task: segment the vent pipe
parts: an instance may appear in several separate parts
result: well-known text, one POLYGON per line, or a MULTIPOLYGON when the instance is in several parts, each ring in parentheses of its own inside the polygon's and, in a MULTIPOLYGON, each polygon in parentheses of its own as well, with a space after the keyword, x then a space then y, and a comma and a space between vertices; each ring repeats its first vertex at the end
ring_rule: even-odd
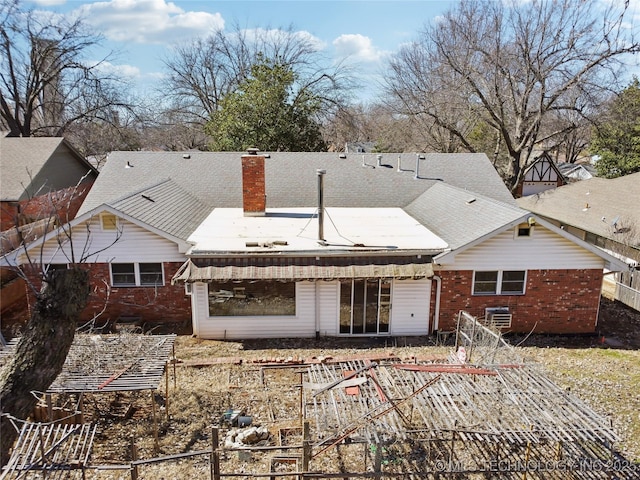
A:
POLYGON ((398 160, 397 167, 397 171, 400 172, 402 171, 401 164, 401 156, 402 155, 398 154, 398 160))
POLYGON ((322 169, 319 169, 316 171, 318 179, 318 241, 322 243, 325 241, 324 236, 324 204, 323 191, 324 175, 326 174, 326 170, 322 169))
POLYGON ((379 154, 377 156, 377 165, 379 168, 382 164, 382 156, 383 155, 379 154))
POLYGON ((424 160, 426 158, 425 156, 420 154, 416 154, 416 160, 415 175, 414 179, 419 179, 419 164, 420 160, 424 160))

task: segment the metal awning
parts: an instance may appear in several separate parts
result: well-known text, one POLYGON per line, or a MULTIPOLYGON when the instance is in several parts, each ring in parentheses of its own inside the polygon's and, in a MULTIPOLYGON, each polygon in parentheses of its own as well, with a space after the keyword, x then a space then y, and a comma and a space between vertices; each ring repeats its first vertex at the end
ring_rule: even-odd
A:
POLYGON ((387 278, 414 279, 429 278, 434 275, 432 263, 418 264, 350 265, 285 265, 263 266, 212 266, 198 267, 188 260, 172 278, 172 283, 217 282, 240 280, 268 280, 291 281, 316 280, 321 279, 326 280, 356 278, 387 278))

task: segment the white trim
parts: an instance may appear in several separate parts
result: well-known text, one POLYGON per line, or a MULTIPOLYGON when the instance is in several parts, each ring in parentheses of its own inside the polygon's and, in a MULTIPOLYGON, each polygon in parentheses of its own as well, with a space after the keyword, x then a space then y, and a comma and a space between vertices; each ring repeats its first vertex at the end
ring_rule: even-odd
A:
POLYGON ((109 262, 110 283, 111 287, 116 288, 150 287, 162 287, 166 286, 165 280, 164 269, 164 262, 109 262), (114 264, 133 265, 134 267, 134 274, 135 284, 122 284, 116 285, 114 284, 112 267, 114 264), (159 264, 160 266, 162 279, 160 284, 141 284, 140 264, 159 264))
POLYGON ((108 212, 116 215, 119 219, 122 218, 146 230, 156 234, 178 245, 178 249, 179 253, 185 253, 192 245, 186 241, 149 225, 106 204, 103 204, 73 219, 69 222, 51 231, 27 245, 22 245, 18 248, 8 253, 0 258, 0 266, 7 267, 14 267, 19 266, 18 258, 23 255, 25 251, 29 251, 44 244, 44 243, 57 236, 65 237, 71 232, 72 228, 84 222, 92 219, 104 212, 108 212))
POLYGON ((508 296, 512 295, 521 296, 526 294, 527 274, 528 270, 474 270, 473 274, 471 294, 473 296, 508 296), (481 272, 497 272, 496 283, 496 291, 487 293, 475 293, 476 273, 481 272), (523 285, 521 292, 509 292, 503 293, 502 290, 503 274, 505 271, 512 272, 524 272, 523 285))

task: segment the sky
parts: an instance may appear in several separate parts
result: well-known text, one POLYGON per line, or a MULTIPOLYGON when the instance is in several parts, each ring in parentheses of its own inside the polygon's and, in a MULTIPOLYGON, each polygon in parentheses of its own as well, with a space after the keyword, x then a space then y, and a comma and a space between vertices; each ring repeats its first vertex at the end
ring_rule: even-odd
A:
POLYGON ((358 92, 361 101, 374 101, 377 82, 386 60, 403 44, 414 40, 426 24, 434 21, 454 3, 450 0, 299 0, 277 1, 264 0, 244 1, 227 0, 223 1, 114 0, 94 1, 66 0, 26 0, 25 5, 37 10, 44 10, 66 15, 81 14, 87 23, 105 38, 98 49, 92 52, 98 61, 109 51, 117 52, 104 67, 132 81, 138 94, 155 91, 164 72, 162 59, 169 56, 173 45, 206 36, 216 29, 233 29, 236 24, 244 28, 289 28, 311 35, 321 48, 323 55, 335 63, 341 61, 356 67, 364 87, 358 92))

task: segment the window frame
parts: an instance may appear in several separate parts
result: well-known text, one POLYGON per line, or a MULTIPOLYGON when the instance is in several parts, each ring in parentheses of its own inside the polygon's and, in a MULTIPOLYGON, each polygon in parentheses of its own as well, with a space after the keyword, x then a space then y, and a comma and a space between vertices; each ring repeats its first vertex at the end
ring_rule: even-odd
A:
POLYGON ((151 288, 161 287, 165 285, 164 265, 163 262, 110 262, 110 283, 112 287, 119 288, 142 287, 153 287, 151 288), (140 265, 155 265, 159 266, 160 280, 158 283, 142 283, 142 275, 150 274, 147 272, 141 272, 140 265), (133 266, 133 273, 125 272, 116 272, 116 275, 133 275, 133 282, 119 283, 114 282, 114 273, 113 266, 115 265, 124 265, 133 266))
POLYGON ((100 224, 102 231, 117 231, 119 227, 119 220, 118 216, 112 213, 108 212, 100 213, 100 224), (105 223, 105 220, 109 217, 113 217, 114 221, 112 226, 109 221, 109 223, 105 223))
POLYGON ((499 295, 503 296, 508 295, 526 295, 527 270, 475 270, 473 274, 472 289, 472 296, 495 296, 499 295), (496 272, 495 290, 491 292, 477 291, 475 286, 479 283, 488 283, 488 281, 477 282, 477 277, 478 273, 493 273, 496 272), (522 280, 505 280, 505 273, 522 273, 522 280), (513 291, 505 290, 505 285, 518 283, 522 282, 522 287, 521 291, 513 291))

